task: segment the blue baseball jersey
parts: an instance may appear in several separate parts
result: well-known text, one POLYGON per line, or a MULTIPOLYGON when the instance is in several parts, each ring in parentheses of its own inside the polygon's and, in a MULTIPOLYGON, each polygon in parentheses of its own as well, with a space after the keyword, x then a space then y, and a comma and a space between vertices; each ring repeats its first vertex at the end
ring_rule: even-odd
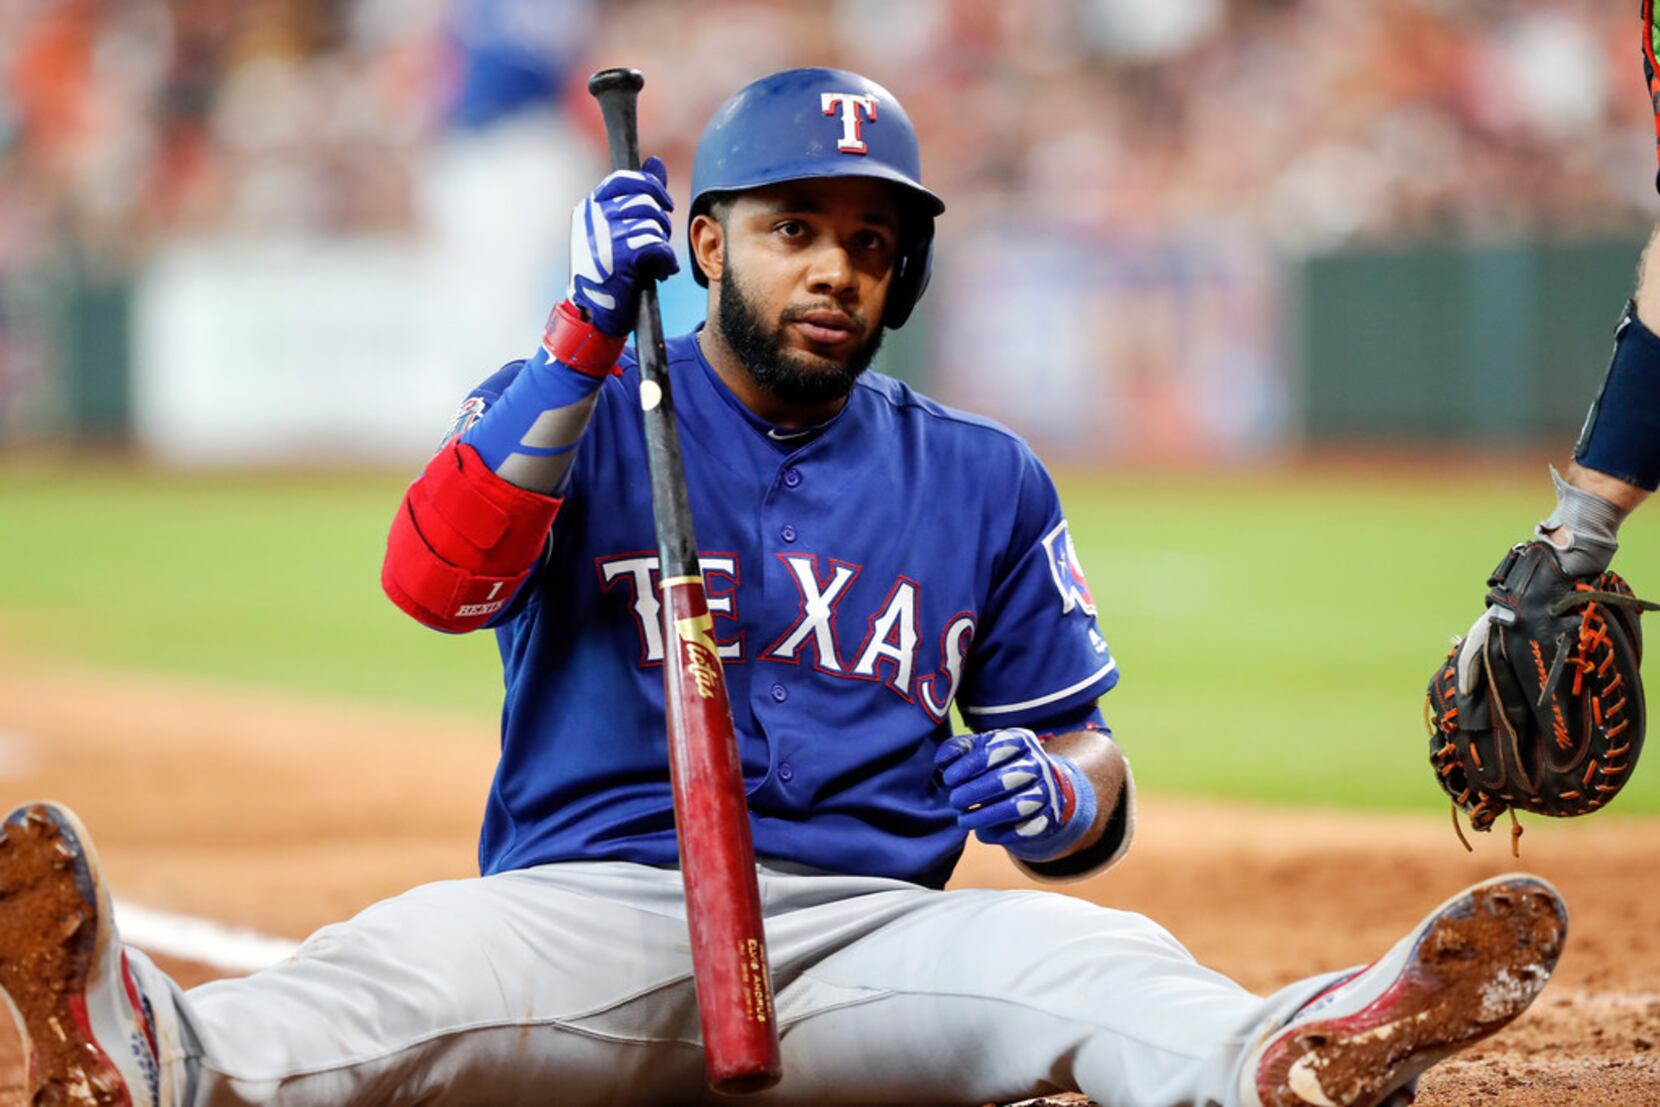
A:
MULTIPOLYGON (((838 873, 889 876, 938 887, 948 878, 966 839, 932 771, 936 746, 948 736, 953 703, 973 728, 1083 722, 1118 679, 1051 479, 1023 440, 989 420, 951 410, 876 372, 863 374, 837 417, 802 434, 773 428, 742 405, 703 358, 693 333, 666 344, 700 560, 729 689, 757 853, 838 873)), ((621 375, 603 384, 541 563, 495 622, 505 677, 501 759, 491 789, 479 845, 485 874, 569 859, 623 859, 662 865, 678 861, 665 737, 658 563, 634 353, 626 352, 621 375)), ((469 421, 484 416, 520 371, 515 361, 480 386, 463 406, 469 421)))

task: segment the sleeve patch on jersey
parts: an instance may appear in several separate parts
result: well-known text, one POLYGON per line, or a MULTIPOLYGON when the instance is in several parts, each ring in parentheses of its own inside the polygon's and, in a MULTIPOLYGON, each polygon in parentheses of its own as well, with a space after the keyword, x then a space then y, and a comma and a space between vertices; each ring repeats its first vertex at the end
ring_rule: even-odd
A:
POLYGON ((1078 560, 1067 521, 1063 521, 1042 540, 1054 584, 1061 597, 1063 615, 1080 607, 1087 615, 1094 616, 1097 611, 1090 590, 1078 560))
POLYGON ((488 404, 484 396, 474 395, 464 400, 458 409, 449 428, 445 433, 439 443, 440 450, 451 440, 464 433, 481 418, 488 404))

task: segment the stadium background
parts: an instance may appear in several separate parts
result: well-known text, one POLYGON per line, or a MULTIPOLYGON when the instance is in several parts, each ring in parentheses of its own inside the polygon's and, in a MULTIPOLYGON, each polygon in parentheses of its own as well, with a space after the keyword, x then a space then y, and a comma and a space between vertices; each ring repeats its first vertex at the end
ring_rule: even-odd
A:
MULTIPOLYGON (((933 283, 916 322, 890 337, 882 367, 1019 430, 1057 470, 1107 634, 1126 676, 1105 706, 1148 796, 1137 855, 1080 894, 1154 913, 1203 956, 1257 987, 1364 956, 1461 879, 1510 865, 1499 835, 1465 858, 1426 770, 1421 688, 1446 644, 1477 613, 1484 572, 1549 507, 1545 462, 1562 460, 1600 375, 1638 251, 1659 209, 1632 4, 1567 0, 917 0, 580 2, 576 0, 0 0, 0 800, 54 793, 88 817, 140 935, 191 979, 253 967, 314 927, 419 880, 467 873, 500 693, 493 644, 425 633, 384 602, 375 580, 390 510, 468 387, 528 346, 562 286, 568 208, 603 172, 601 132, 581 81, 604 64, 645 70, 641 128, 683 202, 696 136, 712 107, 749 78, 793 64, 840 64, 869 73, 901 97, 922 135, 926 181, 945 198, 933 283)), ((1530 822, 1522 861, 1565 885, 1578 926, 1552 1006, 1440 1084, 1425 1101, 1527 1103, 1660 1102, 1647 1045, 1660 1028, 1660 951, 1652 947, 1660 775, 1651 769, 1584 826, 1530 822)), ((1660 521, 1639 512, 1617 563, 1641 590, 1660 586, 1660 521)), ((671 331, 697 321, 702 293, 682 277, 664 292, 671 331)), ((961 879, 1015 884, 1014 870, 976 849, 961 879)))

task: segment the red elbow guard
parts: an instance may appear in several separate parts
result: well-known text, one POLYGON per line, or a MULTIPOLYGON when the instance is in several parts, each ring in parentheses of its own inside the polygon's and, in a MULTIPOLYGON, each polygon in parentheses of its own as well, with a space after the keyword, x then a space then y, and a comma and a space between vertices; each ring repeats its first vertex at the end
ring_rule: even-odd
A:
POLYGON ((489 470, 474 449, 455 438, 444 447, 407 491, 391 527, 382 574, 382 587, 394 604, 425 625, 452 633, 480 628, 507 605, 535 565, 561 501, 518 488, 489 470))

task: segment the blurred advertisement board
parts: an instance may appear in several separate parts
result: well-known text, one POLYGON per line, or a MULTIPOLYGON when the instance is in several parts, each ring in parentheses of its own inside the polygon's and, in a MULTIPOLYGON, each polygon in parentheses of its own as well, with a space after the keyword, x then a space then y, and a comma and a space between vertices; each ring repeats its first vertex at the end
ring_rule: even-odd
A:
POLYGON ((172 247, 148 266, 138 281, 134 301, 133 409, 135 436, 147 453, 173 463, 208 464, 412 459, 433 452, 457 404, 480 379, 533 345, 541 318, 530 297, 503 322, 479 319, 469 299, 448 295, 454 279, 439 272, 425 252, 394 240, 349 239, 338 242, 215 244, 172 247))
POLYGON ((959 237, 941 255, 929 296, 932 312, 933 388, 946 402, 993 415, 1033 441, 1046 458, 1080 463, 1137 457, 1168 462, 1225 460, 1255 454, 1280 445, 1291 427, 1292 381, 1286 364, 1278 269, 1268 251, 1249 238, 1204 236, 1133 239, 1043 227, 1008 226, 959 237))

